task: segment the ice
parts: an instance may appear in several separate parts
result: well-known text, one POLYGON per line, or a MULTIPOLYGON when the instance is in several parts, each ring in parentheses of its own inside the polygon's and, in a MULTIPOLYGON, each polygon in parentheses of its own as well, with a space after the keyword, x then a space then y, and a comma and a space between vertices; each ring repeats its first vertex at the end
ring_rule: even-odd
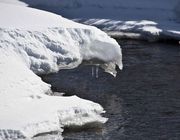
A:
POLYGON ((92 66, 92 77, 94 77, 94 66, 92 66))
POLYGON ((91 69, 91 73, 92 77, 98 78, 99 76, 99 64, 95 64, 95 66, 92 66, 91 69))
POLYGON ((100 77, 99 76, 99 67, 100 66, 96 65, 96 78, 100 77))

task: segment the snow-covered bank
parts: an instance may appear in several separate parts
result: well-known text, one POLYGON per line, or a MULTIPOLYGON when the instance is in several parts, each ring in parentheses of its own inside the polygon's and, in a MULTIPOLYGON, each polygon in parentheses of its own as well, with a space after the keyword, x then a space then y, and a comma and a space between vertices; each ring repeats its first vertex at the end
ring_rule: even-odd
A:
POLYGON ((180 40, 180 24, 176 22, 169 21, 163 22, 159 22, 159 23, 151 21, 144 20, 138 21, 123 21, 107 19, 87 19, 89 20, 83 19, 74 19, 74 21, 89 25, 95 26, 101 29, 107 33, 109 35, 114 38, 120 39, 122 38, 137 39, 141 39, 150 41, 169 40, 180 40))
POLYGON ((121 70, 122 66, 121 50, 118 44, 115 40, 111 38, 105 33, 94 27, 80 24, 74 22, 66 19, 60 16, 50 13, 34 9, 18 6, 2 4, 0 6, 1 11, 0 15, 3 19, 0 25, 1 29, 1 36, 6 39, 6 41, 13 46, 19 46, 20 51, 24 50, 25 51, 24 55, 26 60, 33 71, 37 73, 41 73, 54 72, 64 68, 72 68, 76 67, 84 60, 88 60, 97 59, 101 61, 107 65, 112 65, 110 64, 118 65, 121 70), (21 13, 20 17, 17 13, 21 13), (11 11, 8 10, 11 9, 11 11))
POLYGON ((22 6, 18 6, 11 4, 5 4, 0 2, 0 18, 1 20, 0 25, 0 109, 1 113, 0 118, 0 139, 13 139, 30 138, 40 133, 54 131, 58 131, 62 132, 62 127, 67 126, 76 125, 80 126, 91 123, 104 123, 108 120, 100 115, 105 112, 100 105, 74 96, 70 97, 59 97, 46 95, 52 92, 49 85, 43 82, 36 74, 55 72, 61 69, 68 69, 77 67, 84 60, 92 61, 97 60, 101 61, 101 64, 105 70, 111 73, 115 72, 115 65, 122 69, 122 59, 120 47, 116 41, 108 36, 97 28, 76 23, 54 14, 22 6))
POLYGON ((96 26, 106 32, 110 35, 117 38, 128 38, 143 39, 151 41, 164 40, 169 39, 180 40, 180 24, 177 19, 180 19, 180 0, 140 0, 136 1, 132 0, 98 0, 100 1, 94 0, 54 0, 49 3, 48 1, 40 0, 22 0, 31 6, 50 11, 63 15, 65 17, 90 25, 96 26))

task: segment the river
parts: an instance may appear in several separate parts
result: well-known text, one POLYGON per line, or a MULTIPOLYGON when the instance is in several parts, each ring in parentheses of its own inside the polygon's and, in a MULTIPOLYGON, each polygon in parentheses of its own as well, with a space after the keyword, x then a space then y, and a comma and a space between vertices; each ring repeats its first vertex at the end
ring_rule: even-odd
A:
POLYGON ((118 76, 115 78, 108 74, 103 72, 103 70, 99 69, 99 78, 92 77, 91 72, 91 66, 87 65, 82 65, 75 69, 69 70, 62 70, 55 74, 51 74, 43 76, 43 80, 51 84, 54 91, 66 92, 66 96, 75 95, 98 103, 102 105, 107 112, 103 115, 109 118, 108 122, 99 128, 70 129, 65 129, 63 136, 65 140, 180 140, 180 50, 179 45, 163 43, 153 43, 134 41, 125 41, 118 41, 122 48, 123 56, 123 61, 124 67, 122 71, 118 70, 118 76))

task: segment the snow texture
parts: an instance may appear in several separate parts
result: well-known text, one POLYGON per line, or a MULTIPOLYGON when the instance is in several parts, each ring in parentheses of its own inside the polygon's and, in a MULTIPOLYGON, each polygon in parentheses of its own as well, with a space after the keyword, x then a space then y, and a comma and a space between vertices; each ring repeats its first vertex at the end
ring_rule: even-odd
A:
POLYGON ((151 41, 164 40, 169 39, 180 40, 180 23, 179 25, 180 17, 180 0, 140 0, 136 1, 132 0, 110 0, 112 1, 106 0, 72 0, 52 0, 51 3, 47 0, 22 0, 31 6, 54 12, 62 15, 66 17, 82 23, 95 26, 103 30, 113 37, 120 38, 126 38, 143 39, 151 41))
POLYGON ((50 85, 43 82, 36 74, 45 74, 53 72, 56 72, 61 69, 69 69, 77 67, 83 60, 90 61, 90 63, 100 64, 106 71, 114 75, 115 75, 115 64, 121 69, 122 67, 121 49, 117 42, 105 33, 94 27, 84 25, 73 22, 62 17, 51 13, 26 7, 26 4, 13 2, 13 5, 9 0, 7 5, 4 0, 0 0, 0 7, 1 10, 0 15, 1 22, 0 23, 0 109, 1 113, 0 118, 0 139, 5 140, 31 138, 36 135, 42 133, 54 131, 59 131, 60 135, 63 130, 62 127, 75 125, 76 126, 80 126, 92 123, 104 123, 108 120, 100 115, 105 112, 100 105, 77 97, 76 96, 66 97, 48 96, 52 93, 50 85))

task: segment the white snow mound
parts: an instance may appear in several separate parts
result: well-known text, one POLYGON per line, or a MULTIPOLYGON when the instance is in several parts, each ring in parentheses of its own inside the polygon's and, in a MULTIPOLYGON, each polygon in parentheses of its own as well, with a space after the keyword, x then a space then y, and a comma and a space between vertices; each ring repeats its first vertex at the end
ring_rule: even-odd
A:
POLYGON ((104 123, 108 120, 100 115, 105 112, 100 105, 86 100, 81 99, 75 96, 69 97, 64 97, 48 96, 47 94, 51 92, 50 85, 43 82, 36 74, 46 74, 52 72, 56 72, 61 69, 68 69, 77 67, 84 60, 99 60, 94 63, 100 62, 103 67, 110 73, 115 74, 115 65, 122 69, 122 59, 120 47, 116 41, 108 36, 97 28, 76 23, 54 14, 26 7, 9 4, 0 3, 1 12, 0 13, 0 59, 0 109, 1 113, 0 118, 0 139, 17 139, 30 138, 40 133, 55 131, 59 131, 62 132, 62 127, 74 125, 81 126, 88 123, 104 123))

